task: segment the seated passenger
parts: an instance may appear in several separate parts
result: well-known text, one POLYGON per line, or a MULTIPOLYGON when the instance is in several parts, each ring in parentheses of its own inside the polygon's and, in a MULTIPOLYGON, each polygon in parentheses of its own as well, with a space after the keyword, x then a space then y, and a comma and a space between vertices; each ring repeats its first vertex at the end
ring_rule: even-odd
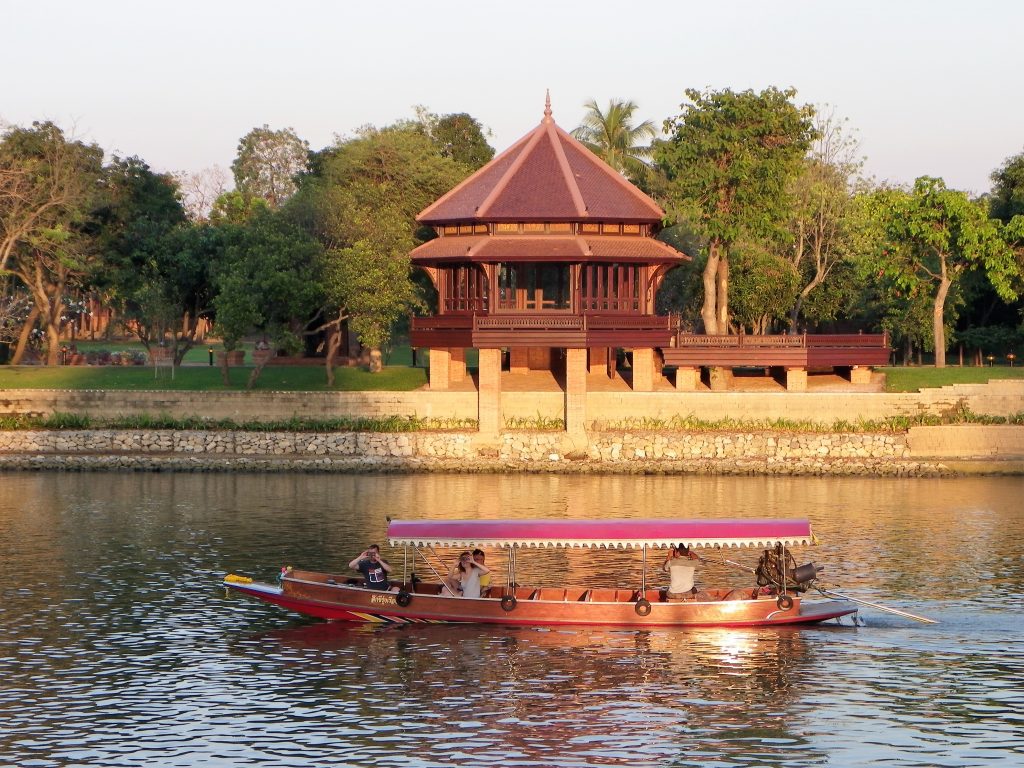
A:
POLYGON ((467 551, 460 554, 459 563, 450 571, 448 581, 450 587, 456 587, 460 596, 476 598, 481 597, 481 577, 490 573, 486 567, 474 561, 472 552, 467 551))
POLYGON ((363 586, 367 588, 385 591, 390 589, 388 577, 393 568, 380 556, 380 550, 378 545, 372 544, 349 563, 349 568, 360 572, 364 578, 363 586))
POLYGON ((666 594, 667 601, 680 601, 693 595, 695 591, 694 578, 696 567, 694 561, 701 559, 684 544, 672 547, 663 565, 663 570, 670 574, 670 585, 666 594))
MULTIPOLYGON (((489 571, 480 575, 480 596, 485 597, 489 596, 491 581, 491 575, 489 571)), ((481 566, 485 566, 486 554, 480 549, 474 549, 472 554, 474 562, 481 566)))

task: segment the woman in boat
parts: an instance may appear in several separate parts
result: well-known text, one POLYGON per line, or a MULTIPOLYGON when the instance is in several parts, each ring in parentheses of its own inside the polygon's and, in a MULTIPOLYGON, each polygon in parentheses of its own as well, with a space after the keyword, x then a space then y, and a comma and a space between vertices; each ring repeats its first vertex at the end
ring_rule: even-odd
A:
POLYGON ((684 544, 680 544, 671 548, 662 569, 670 574, 670 584, 666 596, 669 601, 680 601, 695 593, 694 578, 696 567, 695 561, 700 560, 699 556, 694 553, 684 544))
MULTIPOLYGON (((480 596, 484 597, 488 597, 490 588, 491 576, 490 572, 480 575, 480 596)), ((483 550, 478 548, 473 550, 472 554, 474 562, 481 566, 485 566, 485 562, 486 556, 483 550)))
POLYGON ((463 597, 477 598, 481 596, 481 577, 490 573, 486 566, 474 561, 473 554, 466 550, 460 556, 458 565, 453 568, 449 575, 450 586, 458 589, 458 593, 463 597))

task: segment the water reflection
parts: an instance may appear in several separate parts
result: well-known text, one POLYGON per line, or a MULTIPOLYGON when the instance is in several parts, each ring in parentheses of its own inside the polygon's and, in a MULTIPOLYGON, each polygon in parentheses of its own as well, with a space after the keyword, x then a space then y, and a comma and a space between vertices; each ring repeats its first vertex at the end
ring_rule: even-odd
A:
MULTIPOLYGON (((64 766, 323 765, 440 766, 464 763, 539 766, 641 765, 985 765, 1024 762, 1023 640, 1018 628, 1024 533, 1018 479, 912 480, 614 477, 389 477, 25 474, 0 479, 0 765, 64 766), (388 514, 423 517, 594 515, 612 516, 809 515, 822 542, 812 556, 841 587, 941 619, 933 628, 865 610, 866 628, 652 631, 407 626, 378 628, 312 623, 217 588, 224 571, 243 571, 269 579, 284 562, 337 570, 367 543, 382 540, 388 514)), ((627 553, 574 551, 559 554, 558 567, 576 578, 611 583, 638 572, 638 558, 627 553)), ((742 584, 745 576, 709 565, 701 577, 742 584)), ((731 551, 729 559, 756 557, 756 552, 731 551)))

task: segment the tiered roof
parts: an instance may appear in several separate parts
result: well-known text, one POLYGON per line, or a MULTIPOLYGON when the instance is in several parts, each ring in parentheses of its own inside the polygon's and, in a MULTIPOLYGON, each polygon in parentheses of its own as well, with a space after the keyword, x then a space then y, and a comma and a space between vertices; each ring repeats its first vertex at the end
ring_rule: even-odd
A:
POLYGON ((555 123, 547 98, 543 120, 536 128, 420 213, 416 221, 430 225, 479 222, 553 222, 605 221, 657 224, 665 214, 657 204, 555 123))

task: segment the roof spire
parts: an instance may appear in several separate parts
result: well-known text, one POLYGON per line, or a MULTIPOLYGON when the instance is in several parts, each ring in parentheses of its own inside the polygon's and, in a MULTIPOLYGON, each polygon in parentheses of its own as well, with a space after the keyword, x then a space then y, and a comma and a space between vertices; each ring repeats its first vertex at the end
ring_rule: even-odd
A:
POLYGON ((546 94, 544 116, 543 122, 547 123, 552 122, 552 116, 550 96, 550 90, 546 88, 546 94))

